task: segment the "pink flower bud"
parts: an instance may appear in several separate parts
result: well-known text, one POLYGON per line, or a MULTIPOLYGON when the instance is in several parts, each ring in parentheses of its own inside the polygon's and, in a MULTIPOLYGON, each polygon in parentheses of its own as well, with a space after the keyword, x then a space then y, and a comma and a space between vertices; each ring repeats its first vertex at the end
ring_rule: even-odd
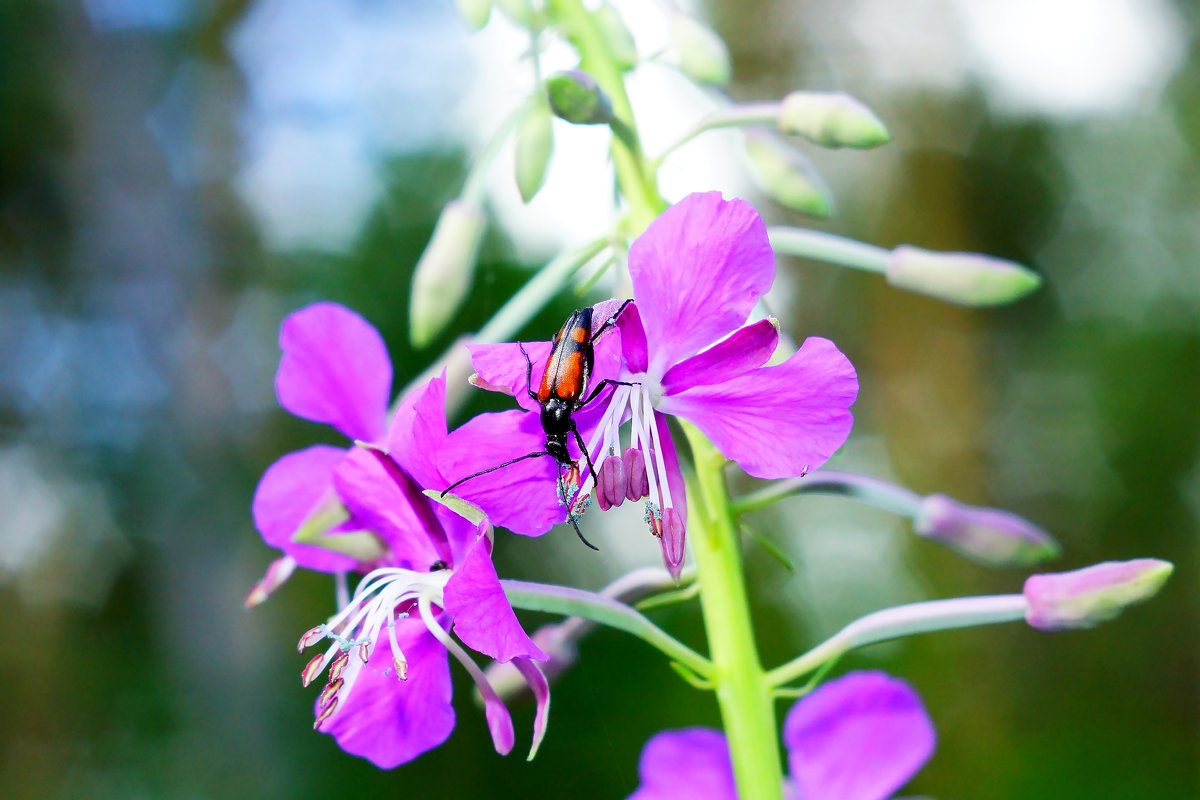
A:
POLYGON ((1072 572, 1035 575, 1026 580, 1023 593, 1028 603, 1026 619, 1031 626, 1047 632, 1092 627, 1115 617, 1127 607, 1144 601, 1155 595, 1173 571, 1172 563, 1156 559, 1138 559, 1124 562, 1106 562, 1072 572))
POLYGON ((921 536, 940 542, 968 558, 984 565, 1001 567, 1030 565, 1057 556, 1058 544, 1045 532, 1020 517, 1005 511, 966 505, 944 495, 935 494, 925 497, 921 502, 914 523, 915 530, 921 536))

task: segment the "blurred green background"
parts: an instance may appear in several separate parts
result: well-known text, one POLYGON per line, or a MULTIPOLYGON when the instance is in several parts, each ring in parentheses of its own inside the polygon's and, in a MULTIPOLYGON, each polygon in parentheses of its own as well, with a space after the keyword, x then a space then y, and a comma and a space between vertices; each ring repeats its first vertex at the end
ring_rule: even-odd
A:
MULTIPOLYGON (((302 798, 386 796, 622 798, 634 789, 641 743, 662 727, 718 723, 713 700, 685 686, 647 646, 603 630, 585 642, 581 662, 556 685, 550 731, 536 762, 495 756, 463 672, 455 672, 459 726, 447 745, 394 772, 380 772, 311 731, 312 691, 300 688, 296 637, 331 609, 329 579, 300 573, 265 605, 247 613, 241 601, 274 555, 255 534, 248 508, 258 476, 278 455, 333 436, 276 408, 272 385, 279 320, 301 304, 327 298, 353 306, 385 333, 402 386, 459 333, 476 329, 553 249, 592 238, 611 224, 602 132, 560 126, 551 182, 531 209, 518 207, 506 158, 494 170, 493 219, 471 300, 454 329, 425 354, 407 346, 408 281, 441 205, 458 192, 470 155, 531 80, 517 28, 500 18, 472 37, 446 0, 8 0, 0 5, 0 740, 0 795, 9 798, 302 798)), ((736 100, 770 99, 796 88, 849 90, 886 119, 895 141, 877 152, 809 152, 837 195, 838 214, 817 227, 878 244, 983 251, 1027 264, 1046 277, 1043 291, 1008 309, 967 311, 891 289, 875 277, 808 262, 783 262, 771 305, 792 334, 833 337, 861 372, 856 430, 837 464, 1029 516, 1063 542, 1062 568, 1146 555, 1173 560, 1178 571, 1158 599, 1093 632, 1046 636, 1018 625, 921 637, 863 651, 841 666, 888 669, 919 687, 940 730, 940 750, 909 791, 944 798, 1200 797, 1200 641, 1197 578, 1200 502, 1200 11, 1187 0, 725 2, 700 9, 731 46, 736 100)), ((906 524, 839 499, 805 498, 751 520, 801 564, 792 574, 757 548, 747 556, 766 663, 788 658, 859 614, 901 601, 1019 590, 1023 573, 984 571, 912 536, 906 524)), ((544 540, 502 539, 500 573, 598 587, 628 567, 658 560, 640 522, 590 519, 598 556, 557 530, 544 540)), ((711 135, 667 163, 662 184, 671 197, 711 187, 754 199, 770 221, 809 225, 752 193, 729 136, 711 135)), ((705 100, 665 65, 645 64, 633 81, 635 107, 652 153, 703 113, 705 100)), ((702 641, 695 606, 653 612, 654 619, 693 643, 702 641)), ((653 52, 658 6, 625 3, 643 52, 653 52)), ((544 339, 580 300, 568 290, 523 333, 544 339)), ((518 754, 527 743, 532 709, 517 707, 518 754)))

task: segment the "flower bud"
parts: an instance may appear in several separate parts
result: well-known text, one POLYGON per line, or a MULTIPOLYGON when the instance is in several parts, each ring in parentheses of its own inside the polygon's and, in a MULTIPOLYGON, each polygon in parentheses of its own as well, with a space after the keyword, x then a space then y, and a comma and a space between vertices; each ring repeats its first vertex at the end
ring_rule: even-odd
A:
POLYGON ((1056 556, 1059 549, 1055 540, 1043 531, 1015 514, 995 509, 974 507, 960 503, 944 495, 934 494, 922 499, 914 523, 915 530, 920 535, 943 544, 975 562, 996 567, 1031 565, 1056 556))
POLYGON ((495 0, 495 5, 517 25, 527 28, 531 28, 535 20, 535 14, 530 0, 495 0))
POLYGON ((601 510, 606 511, 612 507, 620 506, 625 500, 628 489, 628 481, 626 477, 623 458, 613 455, 609 455, 602 464, 597 477, 596 500, 601 510))
POLYGON ((471 288, 479 246, 486 227, 486 219, 482 211, 472 204, 459 200, 448 203, 441 213, 430 240, 415 268, 410 305, 410 338, 415 346, 422 347, 430 343, 452 319, 471 288))
POLYGON ((1139 559, 1123 562, 1106 562, 1071 572, 1035 575, 1026 580, 1023 592, 1027 602, 1026 620, 1033 627, 1048 632, 1092 627, 1115 617, 1127 607, 1144 601, 1155 595, 1173 571, 1172 563, 1156 559, 1139 559))
POLYGON ((789 208, 814 217, 827 218, 833 211, 833 201, 831 192, 808 159, 774 135, 760 130, 747 130, 745 134, 745 149, 750 161, 752 174, 761 189, 773 199, 789 208))
POLYGON ((488 23, 493 4, 492 0, 455 0, 455 6, 460 16, 475 30, 482 29, 488 23))
POLYGON ((677 511, 673 508, 665 508, 663 512, 661 522, 661 534, 660 539, 665 565, 672 578, 678 581, 682 570, 685 557, 685 547, 686 531, 685 526, 677 511))
POLYGON ((623 72, 631 70, 638 63, 638 58, 635 41, 620 15, 610 3, 603 3, 595 12, 594 17, 598 28, 607 45, 613 60, 617 67, 623 72))
POLYGON ((556 74, 547 79, 546 87, 551 109, 557 116, 571 123, 584 125, 607 124, 613 120, 610 100, 591 75, 581 70, 568 70, 556 74))
POLYGON ((517 131, 515 143, 515 179, 523 201, 527 203, 533 198, 543 185, 553 148, 552 116, 547 105, 539 102, 526 115, 517 131))
POLYGON ((1010 261, 971 253, 930 251, 910 246, 901 246, 892 251, 886 270, 887 281, 894 286, 917 292, 950 302, 968 306, 998 305, 1014 301, 1028 294, 1040 286, 1041 278, 1029 269, 1010 261))
POLYGON ((816 144, 831 148, 849 147, 858 148, 871 148, 887 143, 891 137, 885 126, 867 106, 849 95, 841 92, 794 92, 783 98, 777 124, 780 132, 802 136, 816 144))
POLYGON ((727 46, 717 34, 694 18, 681 12, 672 15, 669 25, 669 35, 672 45, 679 57, 681 71, 695 82, 708 85, 721 86, 727 83, 731 73, 730 58, 727 46))

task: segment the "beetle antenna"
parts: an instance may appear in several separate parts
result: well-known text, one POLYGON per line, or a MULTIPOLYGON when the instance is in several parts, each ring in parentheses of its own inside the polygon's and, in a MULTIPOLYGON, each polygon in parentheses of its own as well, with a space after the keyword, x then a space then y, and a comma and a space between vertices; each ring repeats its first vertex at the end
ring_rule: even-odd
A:
POLYGON ((453 489, 470 480, 483 475, 506 467, 523 460, 536 457, 551 456, 552 454, 547 451, 541 451, 527 454, 488 468, 463 478, 455 482, 445 489, 440 492, 439 496, 443 497, 453 489))

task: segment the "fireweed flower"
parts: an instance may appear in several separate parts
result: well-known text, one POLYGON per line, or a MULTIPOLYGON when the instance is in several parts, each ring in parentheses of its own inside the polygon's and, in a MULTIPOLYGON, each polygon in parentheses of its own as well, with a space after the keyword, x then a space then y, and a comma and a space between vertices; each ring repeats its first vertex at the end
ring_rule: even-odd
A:
MULTIPOLYGON (((382 337, 363 317, 340 305, 323 301, 298 310, 283 320, 279 341, 283 353, 274 383, 281 406, 299 417, 331 425, 350 439, 388 446, 397 452, 396 438, 408 436, 412 421, 412 402, 402 403, 389 426, 387 417, 393 370, 382 337)), ((327 573, 368 572, 374 565, 374 558, 383 552, 382 546, 368 546, 366 554, 353 555, 310 542, 294 542, 295 535, 305 522, 318 528, 319 539, 335 548, 349 533, 370 534, 375 530, 369 523, 344 510, 343 493, 373 476, 377 483, 384 480, 373 456, 361 449, 317 445, 281 457, 264 472, 253 500, 253 518, 266 543, 283 551, 247 599, 247 605, 256 605, 285 580, 297 565, 327 573)), ((488 503, 494 523, 522 527, 535 524, 557 512, 552 497, 537 503, 488 503)), ((499 486, 500 478, 485 476, 461 494, 468 499, 511 496, 512 479, 499 486)), ((432 462, 418 481, 428 489, 446 486, 432 462)))
MULTIPOLYGON (((600 473, 596 497, 602 508, 647 496, 646 521, 661 543, 667 568, 677 575, 683 563, 687 499, 666 417, 673 414, 692 423, 724 453, 752 476, 769 479, 793 477, 820 466, 844 443, 853 422, 849 409, 859 389, 853 367, 829 340, 811 337, 783 364, 764 366, 778 344, 778 331, 771 319, 745 325, 754 305, 773 283, 775 264, 764 223, 752 206, 741 200, 726 201, 714 192, 689 196, 662 214, 632 246, 628 256, 635 303, 619 317, 621 354, 615 374, 602 374, 599 342, 594 383, 606 376, 628 383, 609 392, 597 422, 581 413, 580 426, 600 473), (627 419, 631 422, 629 446, 623 449, 618 430, 627 419)), ((510 391, 520 402, 526 387, 526 365, 515 344, 472 347, 472 360, 482 386, 510 391)), ((549 343, 537 343, 534 373, 540 375, 549 343)), ((508 446, 504 452, 538 449, 528 440, 508 446)), ((591 491, 591 477, 584 474, 579 496, 591 491)))
POLYGON ((304 667, 301 680, 306 686, 327 670, 327 683, 316 703, 315 729, 333 735, 342 748, 383 768, 395 767, 442 743, 454 726, 448 654, 452 654, 470 673, 484 698, 486 719, 497 751, 507 755, 514 743, 511 717, 482 672, 451 632, 465 645, 500 662, 512 661, 530 684, 538 703, 533 748, 535 752, 545 729, 549 697, 548 682, 533 660, 549 660, 522 628, 501 587, 491 559, 490 525, 485 518, 477 526, 430 500, 421 492, 422 486, 440 486, 444 481, 436 466, 436 453, 447 435, 444 412, 445 380, 437 377, 398 411, 387 438, 394 457, 378 451, 363 451, 368 461, 353 460, 338 473, 338 493, 354 518, 362 521, 379 536, 386 548, 347 603, 331 619, 302 635, 299 650, 320 644, 325 648, 304 667))
MULTIPOLYGON (((785 721, 783 734, 791 774, 786 795, 797 800, 885 800, 912 778, 932 755, 936 740, 934 728, 916 692, 905 682, 878 672, 856 672, 824 685, 794 704, 785 721)), ((737 800, 734 778, 725 735, 714 729, 696 728, 661 732, 647 742, 638 765, 641 784, 628 800, 672 800, 683 797, 693 800, 737 800)))

